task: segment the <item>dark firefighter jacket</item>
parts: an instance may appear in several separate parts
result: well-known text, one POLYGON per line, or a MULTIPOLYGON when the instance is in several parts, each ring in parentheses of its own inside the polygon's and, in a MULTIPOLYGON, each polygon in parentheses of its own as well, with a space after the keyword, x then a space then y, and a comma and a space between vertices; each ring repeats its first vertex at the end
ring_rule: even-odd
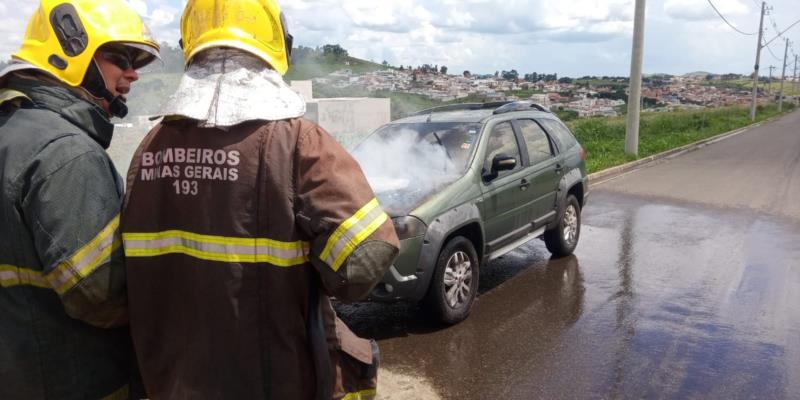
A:
POLYGON ((110 144, 113 126, 98 107, 77 97, 64 88, 33 80, 10 78, 0 92, 0 267, 0 399, 99 399, 107 396, 126 397, 129 372, 130 339, 127 328, 103 329, 127 323, 124 272, 118 226, 122 194, 121 181, 104 149, 110 144))
POLYGON ((372 363, 370 343, 344 329, 334 330, 336 324, 328 294, 349 302, 366 296, 385 273, 397 253, 399 244, 390 220, 382 210, 357 163, 319 126, 303 119, 246 122, 226 130, 197 127, 197 121, 184 119, 160 123, 147 135, 134 156, 128 176, 128 189, 122 214, 123 241, 127 258, 131 323, 134 345, 148 395, 154 399, 256 399, 369 398, 372 393, 355 393, 351 382, 342 382, 335 349, 344 350, 348 357, 372 363))

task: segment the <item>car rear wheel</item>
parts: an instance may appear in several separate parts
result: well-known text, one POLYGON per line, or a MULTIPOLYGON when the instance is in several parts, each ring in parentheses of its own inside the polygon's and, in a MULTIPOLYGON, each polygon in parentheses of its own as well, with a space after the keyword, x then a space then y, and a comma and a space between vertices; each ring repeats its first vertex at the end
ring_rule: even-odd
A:
POLYGON ((444 247, 439 256, 433 278, 426 297, 425 302, 435 318, 447 324, 454 324, 463 320, 468 316, 472 304, 475 298, 478 286, 479 266, 477 254, 471 241, 460 235, 450 240, 444 247))
POLYGON ((545 232, 544 239, 547 248, 555 257, 562 257, 572 254, 577 245, 579 238, 581 225, 580 206, 574 195, 571 194, 567 196, 564 209, 560 217, 558 225, 554 228, 545 232))

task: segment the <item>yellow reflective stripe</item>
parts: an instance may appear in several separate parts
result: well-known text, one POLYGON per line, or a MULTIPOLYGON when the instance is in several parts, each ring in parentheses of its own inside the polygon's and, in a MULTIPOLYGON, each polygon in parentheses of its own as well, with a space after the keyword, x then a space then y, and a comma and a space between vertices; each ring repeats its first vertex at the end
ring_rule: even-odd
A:
POLYGON ((342 264, 357 246, 378 229, 384 222, 388 220, 388 216, 383 212, 371 222, 362 230, 357 233, 353 239, 348 241, 342 251, 338 255, 330 267, 335 271, 338 271, 342 264))
POLYGON ((120 219, 118 214, 99 232, 97 236, 79 250, 71 257, 61 263, 52 271, 45 276, 57 293, 61 295, 73 287, 81 280, 92 273, 100 266, 110 260, 111 253, 120 246, 119 233, 118 231, 120 219))
POLYGON ((378 229, 389 218, 379 206, 377 199, 374 199, 369 202, 352 216, 343 222, 334 232, 328 240, 323 250, 320 255, 320 259, 324 260, 334 271, 338 270, 347 258, 358 245, 378 229))
POLYGON ((4 88, 6 89, 0 89, 0 106, 4 103, 16 100, 20 102, 23 98, 28 101, 32 101, 28 96, 21 92, 10 89, 4 88))
POLYGON ((152 249, 126 249, 124 254, 128 257, 152 257, 178 253, 190 256, 196 258, 210 261, 248 263, 268 263, 282 267, 288 267, 300 265, 307 262, 308 258, 304 256, 287 259, 264 254, 249 255, 239 254, 214 253, 200 250, 180 245, 175 245, 152 249))
POLYGON ((308 261, 308 243, 303 241, 285 242, 264 238, 243 238, 205 235, 177 230, 171 230, 162 232, 146 233, 123 233, 126 257, 152 257, 178 253, 209 261, 251 263, 268 263, 282 267, 287 267, 301 265, 308 261))
POLYGON ((127 400, 129 397, 129 385, 126 384, 112 393, 102 398, 101 400, 127 400))
POLYGON ((362 391, 354 392, 350 392, 345 395, 341 400, 370 400, 374 399, 377 394, 376 389, 367 389, 362 391))
POLYGON ((334 246, 347 231, 354 225, 359 222, 362 218, 376 207, 378 206, 378 202, 376 198, 374 198, 353 215, 342 223, 334 232, 327 241, 326 245, 320 255, 320 259, 328 259, 334 246))
POLYGON ((50 289, 51 287, 40 271, 22 268, 10 265, 0 264, 0 286, 5 287, 9 287, 21 285, 35 286, 41 288, 50 289))

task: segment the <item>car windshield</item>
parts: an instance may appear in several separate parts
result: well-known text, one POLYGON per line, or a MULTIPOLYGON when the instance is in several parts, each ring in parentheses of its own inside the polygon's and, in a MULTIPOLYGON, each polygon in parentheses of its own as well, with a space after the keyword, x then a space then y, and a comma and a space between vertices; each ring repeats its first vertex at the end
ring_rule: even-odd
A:
POLYGON ((384 208, 396 210, 409 210, 431 195, 442 189, 447 184, 462 176, 466 170, 474 152, 480 127, 479 123, 448 122, 450 123, 411 123, 389 124, 379 129, 368 137, 353 150, 354 157, 360 164, 384 208))

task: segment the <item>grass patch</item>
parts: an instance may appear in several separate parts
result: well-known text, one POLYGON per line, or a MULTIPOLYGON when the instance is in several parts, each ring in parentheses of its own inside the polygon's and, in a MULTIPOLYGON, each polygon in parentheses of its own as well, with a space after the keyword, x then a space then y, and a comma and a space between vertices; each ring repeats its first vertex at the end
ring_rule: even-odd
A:
MULTIPOLYGON (((703 85, 724 88, 728 88, 748 90, 752 90, 752 79, 737 79, 739 80, 723 81, 706 81, 702 83, 703 85)), ((760 82, 759 87, 761 90, 768 91, 776 97, 780 89, 780 76, 774 77, 771 84, 767 82, 760 82)), ((791 75, 787 75, 787 79, 784 83, 784 92, 785 96, 793 96, 800 95, 800 84, 797 84, 791 81, 791 75)))
MULTIPOLYGON (((629 156, 624 153, 625 139, 625 117, 611 118, 591 118, 566 122, 587 152, 587 172, 591 173, 659 153, 749 125, 749 107, 726 107, 694 111, 681 111, 669 113, 642 113, 639 137, 639 157, 629 156)), ((756 121, 761 121, 778 115, 777 105, 759 106, 756 121)), ((793 110, 795 105, 784 103, 784 113, 793 110)))

